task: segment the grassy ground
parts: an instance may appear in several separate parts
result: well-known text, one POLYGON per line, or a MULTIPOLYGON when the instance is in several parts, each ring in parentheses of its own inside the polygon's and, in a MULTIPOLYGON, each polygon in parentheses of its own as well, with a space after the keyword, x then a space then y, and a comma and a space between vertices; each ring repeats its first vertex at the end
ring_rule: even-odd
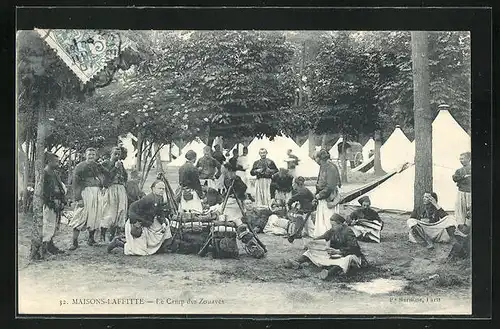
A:
MULTIPOLYGON (((318 314, 469 314, 471 310, 471 269, 469 261, 448 261, 446 257, 451 247, 447 245, 437 245, 435 250, 429 251, 422 247, 408 242, 405 216, 382 214, 385 225, 380 244, 360 243, 371 267, 325 282, 317 278, 318 269, 311 266, 300 270, 283 269, 282 262, 287 259, 298 257, 302 252, 305 241, 298 240, 291 244, 282 237, 261 234, 260 238, 269 249, 265 259, 258 260, 248 257, 240 247, 240 260, 215 260, 208 257, 203 258, 193 255, 163 254, 146 257, 127 257, 118 249, 110 254, 106 253, 104 245, 92 247, 85 245, 86 233, 81 234, 81 248, 61 256, 53 256, 47 260, 32 263, 28 263, 30 228, 29 220, 19 216, 18 249, 20 313, 124 313, 185 314, 189 313, 318 314), (354 289, 354 283, 365 283, 380 278, 406 281, 405 288, 397 292, 382 294, 363 293, 354 289), (142 305, 115 305, 75 304, 77 298, 143 298, 146 302, 142 305), (209 299, 213 304, 204 304, 209 299)), ((55 240, 56 245, 65 248, 70 246, 71 230, 64 225, 55 240)), ((174 188, 178 185, 171 171, 168 176, 174 188)))

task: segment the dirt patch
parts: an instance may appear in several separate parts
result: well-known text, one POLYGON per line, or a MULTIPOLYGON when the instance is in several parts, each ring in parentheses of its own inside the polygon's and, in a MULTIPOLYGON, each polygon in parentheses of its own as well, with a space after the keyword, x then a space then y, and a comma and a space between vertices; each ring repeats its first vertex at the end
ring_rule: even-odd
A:
POLYGON ((407 284, 407 282, 403 280, 385 279, 380 278, 367 282, 352 284, 349 287, 354 290, 372 295, 375 294, 385 294, 397 292, 402 291, 407 284))
POLYGON ((287 294, 286 296, 291 302, 296 303, 311 303, 315 299, 313 295, 307 292, 301 291, 292 291, 288 293, 287 294))

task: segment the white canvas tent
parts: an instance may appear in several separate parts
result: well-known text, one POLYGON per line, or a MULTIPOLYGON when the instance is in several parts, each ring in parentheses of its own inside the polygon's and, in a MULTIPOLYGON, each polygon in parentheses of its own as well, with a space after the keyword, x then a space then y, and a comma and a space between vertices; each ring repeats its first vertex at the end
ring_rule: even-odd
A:
POLYGON ((213 142, 212 144, 212 148, 215 148, 216 145, 220 145, 221 149, 223 149, 223 141, 222 137, 218 136, 216 137, 215 137, 213 142))
MULTIPOLYGON (((461 167, 459 159, 460 153, 471 151, 471 141, 470 137, 465 130, 462 129, 452 116, 448 110, 441 110, 432 123, 433 131, 433 147, 432 156, 434 164, 450 169, 455 170, 461 167)), ((414 160, 415 150, 415 143, 412 142, 409 156, 414 160)))
POLYGON ((134 147, 132 141, 137 142, 137 139, 133 134, 129 133, 125 136, 118 137, 123 147, 127 148, 127 156, 125 160, 123 162, 124 168, 129 170, 134 168, 136 163, 136 158, 137 152, 134 147))
POLYGON ((258 153, 260 148, 266 148, 268 151, 268 157, 275 162, 278 168, 282 167, 286 169, 287 165, 286 160, 288 159, 287 150, 292 148, 292 153, 300 159, 299 164, 296 168, 296 175, 306 177, 317 177, 319 170, 319 165, 309 157, 307 152, 304 152, 290 137, 276 136, 272 142, 266 137, 260 139, 254 139, 248 147, 249 154, 248 155, 250 166, 255 161, 259 159, 259 155, 258 153))
POLYGON ((238 154, 240 155, 244 154, 243 153, 244 144, 240 143, 236 143, 238 144, 235 144, 229 152, 231 157, 232 157, 232 154, 233 150, 238 149, 238 154))
POLYGON ((399 126, 397 126, 393 132, 382 146, 380 151, 381 157, 381 166, 384 171, 389 172, 399 167, 406 162, 410 161, 414 158, 409 156, 411 148, 411 143, 399 126))
MULTIPOLYGON (((300 148, 302 151, 303 152, 307 153, 308 155, 309 153, 309 137, 300 148)), ((321 148, 321 146, 315 146, 315 151, 319 151, 321 148)))
POLYGON ((180 154, 180 150, 178 146, 174 143, 164 145, 163 146, 160 150, 159 154, 161 161, 169 162, 173 160, 172 156, 174 156, 178 158, 180 154))
MULTIPOLYGON (((398 125, 386 141, 380 148, 381 166, 384 171, 389 172, 401 167, 404 163, 413 161, 412 144, 398 125)), ((353 171, 363 171, 362 169, 368 166, 372 168, 365 172, 372 173, 374 172, 373 166, 374 156, 365 158, 362 164, 353 169, 353 171)), ((365 146, 363 149, 363 154, 365 151, 365 146)))
POLYGON ((340 137, 332 147, 329 151, 331 158, 331 159, 335 160, 339 159, 338 145, 342 142, 343 142, 343 137, 340 137))
MULTIPOLYGON (((432 125, 433 133, 433 141, 432 145, 433 159, 433 189, 438 195, 438 201, 445 211, 453 212, 455 204, 457 190, 456 186, 451 177, 460 166, 459 159, 460 154, 464 152, 470 151, 470 136, 460 127, 447 110, 441 110, 432 125)), ((413 163, 409 168, 395 175, 379 186, 364 195, 370 196, 373 208, 389 211, 409 212, 413 210, 415 169, 413 163)), ((348 204, 359 205, 356 199, 348 204)))
POLYGON ((179 156, 174 161, 170 162, 170 164, 168 165, 175 167, 179 167, 185 164, 186 160, 185 155, 189 150, 193 150, 197 155, 197 159, 201 158, 203 155, 203 149, 206 145, 201 139, 197 138, 194 139, 194 140, 189 143, 183 148, 182 149, 179 156))
POLYGON ((363 157, 363 161, 365 161, 369 159, 369 155, 370 151, 375 149, 375 143, 373 138, 370 138, 367 142, 363 147, 362 152, 363 157))

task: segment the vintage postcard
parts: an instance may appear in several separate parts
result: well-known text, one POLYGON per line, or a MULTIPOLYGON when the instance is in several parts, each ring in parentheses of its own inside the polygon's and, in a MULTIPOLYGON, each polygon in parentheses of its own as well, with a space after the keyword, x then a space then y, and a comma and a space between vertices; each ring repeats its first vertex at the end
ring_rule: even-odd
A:
POLYGON ((471 35, 469 31, 339 30, 151 30, 38 28, 16 31, 17 124, 17 255, 18 315, 216 314, 289 315, 472 315, 471 230, 472 226, 471 81, 471 35))

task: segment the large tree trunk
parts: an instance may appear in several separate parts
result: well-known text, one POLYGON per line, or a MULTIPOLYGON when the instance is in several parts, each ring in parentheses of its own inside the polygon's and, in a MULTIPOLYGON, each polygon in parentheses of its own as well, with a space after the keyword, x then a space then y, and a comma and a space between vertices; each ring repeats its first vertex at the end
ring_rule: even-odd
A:
POLYGON ((26 155, 24 163, 23 174, 24 175, 23 178, 24 179, 23 186, 23 191, 27 191, 26 190, 28 186, 30 169, 30 150, 31 140, 28 140, 24 143, 26 143, 26 150, 25 155, 26 155))
POLYGON ((25 213, 31 213, 33 209, 32 208, 32 198, 26 196, 28 195, 27 190, 28 185, 34 182, 35 176, 35 163, 36 139, 34 140, 29 140, 26 145, 27 145, 27 159, 25 171, 26 172, 24 185, 25 185, 24 189, 25 195, 23 202, 23 209, 25 213))
POLYGON ((47 112, 46 104, 42 104, 39 108, 38 113, 38 120, 36 144, 35 175, 35 183, 33 201, 33 214, 32 223, 31 242, 30 259, 33 260, 39 259, 44 256, 41 252, 42 239, 43 211, 43 204, 42 199, 44 174, 43 176, 45 157, 45 150, 44 146, 47 132, 46 122, 46 110, 47 112))
POLYGON ((142 167, 142 159, 143 143, 142 132, 139 132, 137 136, 137 144, 136 163, 136 169, 139 173, 141 171, 142 167))
POLYGON ((381 158, 380 151, 382 143, 381 139, 381 135, 380 131, 377 130, 374 135, 375 148, 374 149, 374 171, 375 175, 384 175, 385 173, 381 165, 381 158))
POLYGON ((347 139, 343 133, 342 135, 342 145, 340 157, 341 161, 341 180, 343 184, 344 184, 348 183, 347 170, 347 162, 346 151, 345 146, 347 139))
POLYGON ((418 210, 422 209, 423 205, 422 195, 426 192, 431 192, 433 187, 432 162, 432 115, 430 107, 429 75, 428 56, 428 32, 411 32, 413 75, 414 113, 415 147, 415 171, 414 194, 414 209, 418 210))

